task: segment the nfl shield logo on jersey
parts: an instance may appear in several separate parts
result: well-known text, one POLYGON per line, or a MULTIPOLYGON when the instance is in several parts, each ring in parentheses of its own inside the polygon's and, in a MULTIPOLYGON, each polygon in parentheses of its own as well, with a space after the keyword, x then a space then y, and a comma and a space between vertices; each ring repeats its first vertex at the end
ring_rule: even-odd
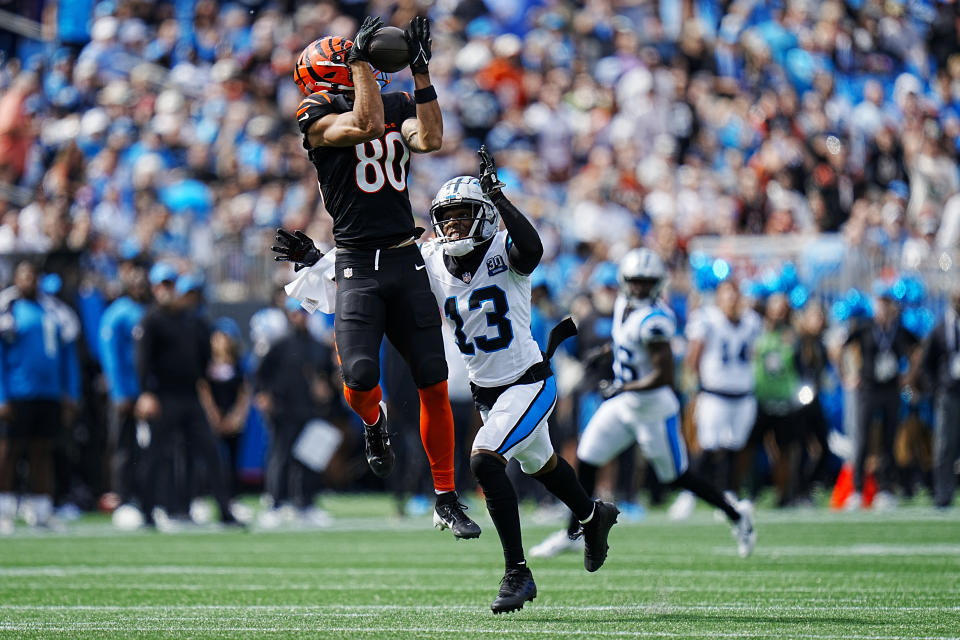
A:
POLYGON ((465 272, 462 276, 462 278, 463 282, 469 284, 472 278, 472 274, 469 272, 465 272))
POLYGON ((344 278, 352 278, 353 274, 353 272, 352 268, 348 267, 344 269, 343 274, 344 278))

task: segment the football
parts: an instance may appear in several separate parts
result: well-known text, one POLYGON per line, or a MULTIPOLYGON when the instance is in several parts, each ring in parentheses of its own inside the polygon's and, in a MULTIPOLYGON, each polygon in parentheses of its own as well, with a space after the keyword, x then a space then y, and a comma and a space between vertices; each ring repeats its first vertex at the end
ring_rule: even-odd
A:
POLYGON ((409 62, 409 55, 406 41, 403 30, 397 27, 389 26, 381 29, 374 35, 368 47, 368 58, 373 67, 387 73, 394 73, 406 67, 409 62))

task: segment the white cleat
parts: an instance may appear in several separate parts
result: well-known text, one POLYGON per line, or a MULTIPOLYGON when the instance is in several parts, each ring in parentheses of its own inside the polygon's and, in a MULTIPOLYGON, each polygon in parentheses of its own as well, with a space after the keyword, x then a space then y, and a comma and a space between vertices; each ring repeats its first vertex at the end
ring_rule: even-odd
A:
POLYGON ((752 552, 755 546, 757 537, 754 525, 754 511, 753 504, 747 500, 741 500, 737 505, 737 510, 741 516, 739 521, 733 525, 732 533, 737 541, 738 554, 742 558, 748 557, 752 552))
POLYGON ((584 548, 584 541, 582 536, 576 539, 571 540, 568 535, 566 529, 555 532, 548 537, 544 541, 530 549, 530 556, 537 558, 550 558, 566 552, 578 552, 582 553, 584 548))
POLYGON ((171 517, 163 507, 154 507, 152 514, 153 520, 157 531, 163 533, 176 534, 189 530, 194 523, 187 518, 181 517, 171 517))
POLYGON ((899 502, 895 495, 887 491, 880 491, 875 496, 872 505, 876 511, 883 512, 895 510, 899 502))
POLYGON ((0 518, 0 536, 12 535, 15 531, 15 527, 14 520, 9 518, 0 518))
POLYGON ((300 523, 307 527, 316 528, 325 528, 332 525, 333 519, 327 510, 317 507, 312 506, 300 511, 300 523))
POLYGON ((862 506, 862 495, 858 492, 854 492, 848 496, 842 507, 843 511, 849 512, 858 511, 862 506))
POLYGON ((209 501, 203 498, 196 498, 191 501, 189 509, 189 516, 193 523, 197 525, 207 525, 213 522, 214 518, 213 508, 209 501))
POLYGON ((111 516, 112 523, 114 527, 120 530, 131 531, 136 530, 143 526, 145 520, 141 511, 136 507, 130 504, 122 504, 115 509, 111 516))
POLYGON ((247 504, 237 501, 232 501, 230 504, 230 509, 231 513, 236 520, 244 524, 250 524, 254 521, 255 514, 254 510, 247 504))
POLYGON ((262 512, 257 516, 256 522, 257 528, 269 530, 279 528, 283 523, 284 519, 279 509, 270 509, 262 512))
POLYGON ((688 519, 692 514, 695 508, 696 500, 694 494, 688 491, 682 491, 677 497, 673 503, 669 508, 667 514, 669 520, 674 521, 680 521, 688 519))

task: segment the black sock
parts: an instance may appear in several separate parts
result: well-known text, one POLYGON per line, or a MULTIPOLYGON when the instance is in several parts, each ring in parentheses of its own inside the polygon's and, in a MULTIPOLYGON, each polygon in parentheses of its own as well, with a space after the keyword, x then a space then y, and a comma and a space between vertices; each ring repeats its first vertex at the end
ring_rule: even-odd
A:
POLYGON ((484 494, 488 512, 498 532, 503 550, 506 569, 525 564, 517 498, 513 487, 506 473, 504 464, 493 456, 484 454, 478 454, 471 457, 470 466, 484 494))
POLYGON ((728 470, 728 458, 724 449, 717 449, 708 452, 708 473, 704 474, 701 479, 715 487, 719 487, 722 490, 726 489, 728 470))
POLYGON ((679 487, 690 491, 708 503, 722 510, 732 522, 737 522, 740 520, 740 514, 724 497, 720 491, 713 486, 689 471, 685 471, 680 477, 675 480, 674 484, 679 487))
POLYGON ((737 481, 737 472, 739 452, 734 450, 724 449, 726 456, 726 461, 725 466, 726 476, 724 479, 724 489, 736 493, 738 492, 737 481))
MULTIPOLYGON (((588 497, 592 497, 595 489, 596 479, 598 467, 582 461, 578 460, 577 475, 579 482, 588 497)), ((569 536, 573 536, 577 534, 580 529, 580 520, 583 518, 578 518, 576 514, 572 512, 570 518, 567 531, 569 536)))
POLYGON ((568 506, 573 514, 579 521, 588 518, 592 512, 594 507, 593 501, 579 481, 572 467, 561 456, 556 456, 557 463, 551 471, 531 476, 544 485, 544 487, 568 506))

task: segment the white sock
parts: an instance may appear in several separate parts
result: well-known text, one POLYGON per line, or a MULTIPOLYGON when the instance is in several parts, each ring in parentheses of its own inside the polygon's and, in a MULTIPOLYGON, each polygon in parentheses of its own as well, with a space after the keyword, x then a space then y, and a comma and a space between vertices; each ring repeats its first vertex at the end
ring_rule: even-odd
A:
POLYGON ((0 520, 9 520, 11 521, 15 519, 17 508, 17 498, 15 494, 11 493, 0 493, 0 520))

